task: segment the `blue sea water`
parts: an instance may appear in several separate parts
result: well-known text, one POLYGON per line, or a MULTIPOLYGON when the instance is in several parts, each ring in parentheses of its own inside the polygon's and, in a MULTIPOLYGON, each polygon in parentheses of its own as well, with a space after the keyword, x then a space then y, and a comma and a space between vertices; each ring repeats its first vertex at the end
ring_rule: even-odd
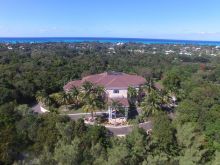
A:
POLYGON ((206 41, 186 40, 180 40, 160 39, 152 39, 132 38, 96 38, 92 37, 88 38, 84 37, 47 37, 43 38, 0 38, 0 43, 13 43, 11 44, 19 43, 41 43, 56 42, 54 43, 62 42, 67 43, 86 42, 91 42, 110 43, 127 43, 131 42, 134 43, 153 44, 172 44, 191 45, 201 45, 216 46, 220 46, 220 41, 206 41))

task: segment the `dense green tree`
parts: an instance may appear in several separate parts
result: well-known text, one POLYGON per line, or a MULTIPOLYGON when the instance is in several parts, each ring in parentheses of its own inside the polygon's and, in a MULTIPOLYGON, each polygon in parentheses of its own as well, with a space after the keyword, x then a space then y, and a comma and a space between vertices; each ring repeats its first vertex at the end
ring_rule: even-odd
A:
POLYGON ((171 155, 174 154, 176 154, 177 145, 175 137, 175 131, 172 125, 170 120, 166 114, 161 112, 154 117, 153 122, 153 126, 152 137, 155 142, 158 146, 160 148, 171 155))
POLYGON ((77 165, 81 163, 79 162, 82 162, 82 152, 83 152, 81 147, 80 146, 81 141, 77 138, 75 138, 72 142, 71 144, 65 144, 61 143, 56 146, 54 154, 54 158, 56 161, 58 165, 69 164, 73 165, 77 165))
POLYGON ((215 152, 215 157, 212 163, 214 165, 218 165, 220 161, 220 152, 218 151, 215 152))
POLYGON ((108 130, 105 127, 101 126, 94 126, 90 128, 89 129, 87 133, 87 139, 89 138, 93 146, 94 145, 98 143, 100 143, 102 146, 107 147, 110 145, 110 141, 109 137, 110 138, 108 134, 109 134, 108 130))
POLYGON ((5 104, 1 106, 0 107, 0 164, 11 164, 18 154, 19 149, 20 151, 19 144, 19 139, 17 133, 16 134, 15 122, 20 119, 20 115, 15 111, 15 104, 13 103, 8 103, 10 104, 5 104))
POLYGON ((220 151, 220 119, 217 119, 217 120, 211 123, 208 123, 206 126, 206 130, 205 132, 206 134, 211 140, 213 148, 214 148, 220 151))
POLYGON ((116 145, 109 149, 108 152, 108 163, 106 164, 111 165, 125 165, 129 164, 129 159, 128 159, 130 155, 129 150, 126 146, 126 145, 122 143, 123 144, 116 145))
POLYGON ((64 122, 66 122, 64 118, 54 113, 50 113, 46 115, 39 119, 37 123, 38 125, 36 137, 33 138, 34 142, 35 142, 33 147, 35 152, 38 153, 45 147, 51 152, 53 151, 56 144, 60 136, 56 124, 63 121, 64 122))
POLYGON ((144 117, 145 116, 147 116, 147 117, 155 114, 162 110, 161 106, 162 100, 162 98, 159 92, 155 90, 151 90, 151 92, 146 95, 142 103, 141 104, 142 109, 144 117))
POLYGON ((150 139, 145 131, 141 128, 139 128, 135 127, 133 131, 126 137, 126 141, 130 150, 131 159, 130 160, 130 164, 137 164, 138 162, 142 162, 148 153, 149 151, 150 153, 149 147, 149 143, 150 139))
POLYGON ((199 117, 199 112, 200 114, 201 109, 198 105, 191 100, 185 100, 181 102, 177 108, 177 115, 180 123, 181 122, 183 123, 188 122, 194 122, 198 121, 199 117))
POLYGON ((183 151, 179 159, 180 164, 204 164, 209 162, 213 154, 213 151, 207 148, 207 145, 205 137, 196 127, 197 127, 195 123, 192 123, 188 122, 182 126, 178 125, 177 130, 177 139, 179 143, 180 147, 181 145, 183 149, 183 151))
POLYGON ((0 105, 6 103, 4 102, 9 102, 14 100, 15 98, 16 100, 16 94, 14 90, 8 88, 2 87, 0 87, 0 92, 1 90, 0 95, 0 105))
MULTIPOLYGON (((206 55, 210 52, 217 54, 219 50, 211 46, 200 46, 200 50, 195 51, 195 46, 188 45, 188 51, 192 51, 192 56, 180 55, 180 50, 185 49, 185 45, 150 45, 131 43, 120 45, 108 43, 95 43, 58 43, 12 44, 13 50, 8 50, 6 44, 0 44, 0 164, 95 164, 99 165, 108 164, 189 164, 219 164, 219 141, 220 96, 219 77, 220 59, 218 55, 216 57, 206 55), (139 96, 145 92, 148 93, 143 101, 140 96, 137 101, 141 102, 146 116, 153 115, 153 129, 151 134, 147 135, 142 129, 136 128, 125 138, 113 137, 104 127, 96 126, 86 126, 82 118, 75 122, 66 117, 52 113, 38 115, 32 112, 29 106, 38 101, 51 110, 58 106, 67 104, 60 95, 68 93, 62 93, 64 85, 71 80, 81 79, 83 76, 112 70, 141 75, 147 79, 147 87, 137 94, 139 96), (171 109, 175 112, 172 120, 160 114, 161 106, 168 103, 164 96, 170 97, 169 92, 176 96, 178 107, 171 109), (164 89, 169 93, 156 91, 154 82, 163 82, 164 89), (165 50, 175 50, 174 54, 164 55, 165 50), (144 49, 143 53, 136 51, 144 49)), ((87 82, 83 85, 82 89, 74 88, 69 92, 70 96, 67 102, 75 109, 86 105, 85 109, 94 111, 103 109, 106 100, 103 89, 87 82)))
POLYGON ((165 86, 167 90, 169 90, 173 92, 177 92, 179 88, 180 90, 181 86, 181 80, 180 73, 177 73, 173 71, 172 72, 168 72, 165 77, 163 81, 163 85, 165 86))

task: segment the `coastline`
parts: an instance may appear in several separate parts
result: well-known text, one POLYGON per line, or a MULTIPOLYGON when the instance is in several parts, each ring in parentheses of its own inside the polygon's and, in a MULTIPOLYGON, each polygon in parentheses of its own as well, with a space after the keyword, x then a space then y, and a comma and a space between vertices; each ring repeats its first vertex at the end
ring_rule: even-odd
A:
POLYGON ((0 37, 0 43, 5 44, 14 44, 21 43, 19 44, 26 43, 52 43, 71 43, 90 42, 109 43, 115 44, 118 43, 130 43, 149 44, 165 44, 190 45, 210 46, 220 46, 220 41, 209 41, 189 40, 184 40, 164 39, 154 39, 134 38, 114 38, 88 37, 0 37))

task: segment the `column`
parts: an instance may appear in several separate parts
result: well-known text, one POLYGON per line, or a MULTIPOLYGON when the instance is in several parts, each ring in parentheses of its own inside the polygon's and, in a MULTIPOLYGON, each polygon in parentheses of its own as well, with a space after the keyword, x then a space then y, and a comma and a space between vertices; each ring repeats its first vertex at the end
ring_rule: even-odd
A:
POLYGON ((128 107, 124 107, 125 109, 125 117, 127 120, 128 116, 128 107))
POLYGON ((109 120, 112 119, 112 110, 111 106, 108 106, 109 119, 109 120))

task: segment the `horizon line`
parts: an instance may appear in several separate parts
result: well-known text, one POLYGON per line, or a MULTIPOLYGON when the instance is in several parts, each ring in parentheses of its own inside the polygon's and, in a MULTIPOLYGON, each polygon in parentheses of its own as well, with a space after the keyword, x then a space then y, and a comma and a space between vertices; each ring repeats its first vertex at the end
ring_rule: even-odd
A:
POLYGON ((55 37, 50 36, 46 37, 46 36, 33 37, 35 36, 28 37, 30 36, 26 37, 20 37, 22 36, 16 37, 1 37, 0 35, 0 39, 14 39, 12 38, 20 39, 24 38, 24 39, 45 38, 77 38, 84 39, 82 38, 97 39, 126 39, 124 40, 128 39, 132 39, 147 40, 162 40, 179 41, 187 41, 204 42, 220 42, 220 40, 205 40, 189 39, 180 39, 164 38, 152 38, 136 37, 97 37, 99 36, 95 37, 73 37, 57 36, 53 36, 55 37))

